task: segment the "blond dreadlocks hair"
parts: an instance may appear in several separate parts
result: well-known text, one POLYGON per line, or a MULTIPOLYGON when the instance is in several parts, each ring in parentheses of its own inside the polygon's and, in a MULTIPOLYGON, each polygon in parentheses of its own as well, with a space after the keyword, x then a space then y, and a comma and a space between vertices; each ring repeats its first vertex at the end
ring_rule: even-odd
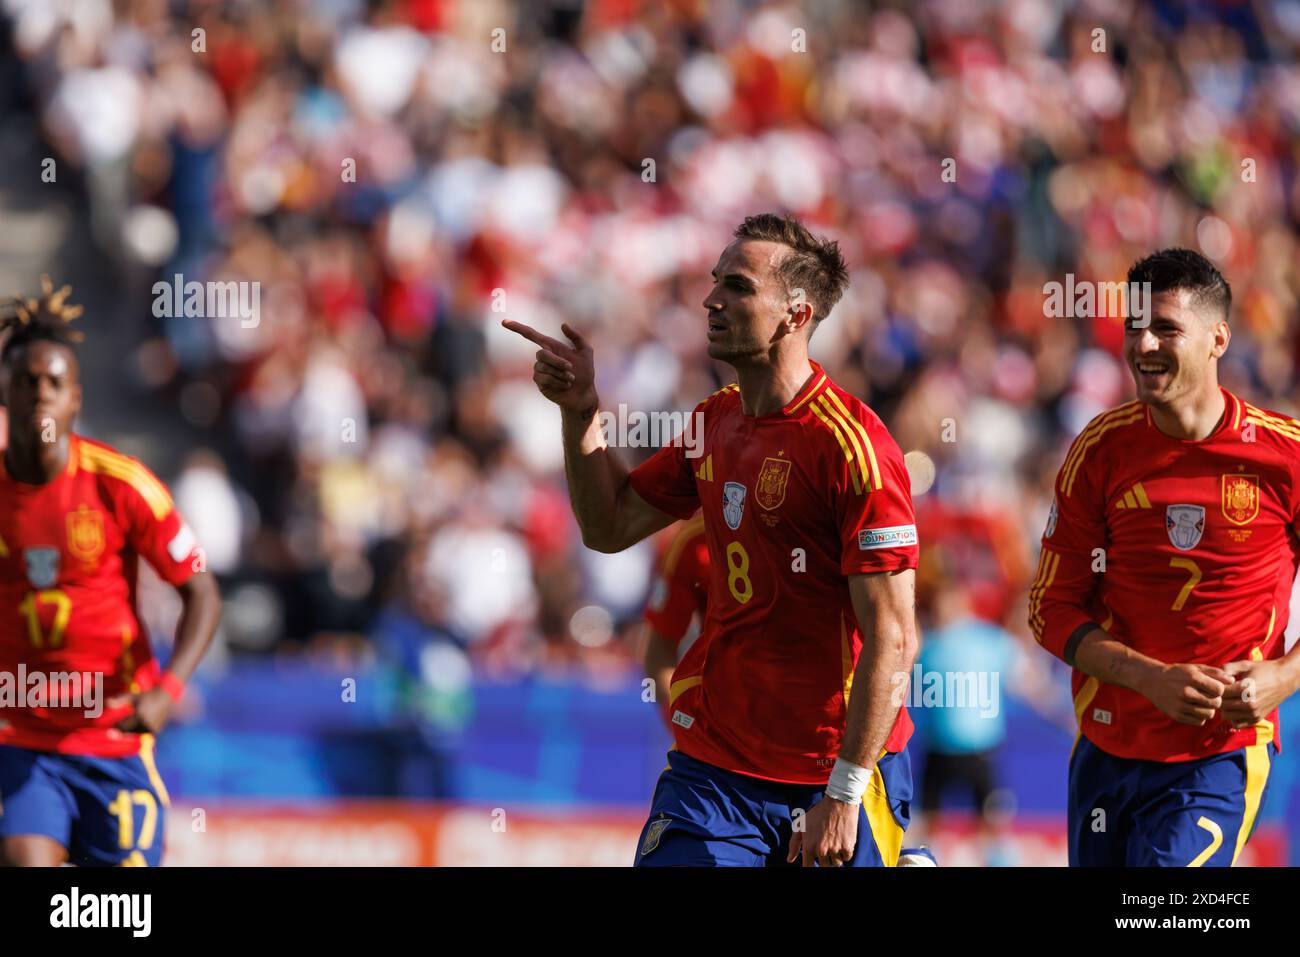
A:
POLYGON ((13 314, 0 318, 0 335, 4 335, 4 343, 0 353, 0 362, 6 362, 15 351, 33 342, 48 341, 67 347, 75 352, 75 345, 84 340, 84 334, 70 327, 70 323, 84 313, 84 306, 66 304, 73 287, 65 283, 56 293, 49 275, 42 275, 42 295, 38 298, 13 297, 8 305, 13 314))

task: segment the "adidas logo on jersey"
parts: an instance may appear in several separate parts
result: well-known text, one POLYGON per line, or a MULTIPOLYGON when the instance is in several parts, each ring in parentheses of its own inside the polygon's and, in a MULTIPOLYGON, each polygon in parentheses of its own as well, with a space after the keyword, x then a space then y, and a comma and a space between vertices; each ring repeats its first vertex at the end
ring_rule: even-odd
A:
POLYGON ((1132 509, 1137 508, 1148 509, 1152 507, 1150 502, 1140 482, 1133 485, 1116 504, 1116 509, 1132 509))

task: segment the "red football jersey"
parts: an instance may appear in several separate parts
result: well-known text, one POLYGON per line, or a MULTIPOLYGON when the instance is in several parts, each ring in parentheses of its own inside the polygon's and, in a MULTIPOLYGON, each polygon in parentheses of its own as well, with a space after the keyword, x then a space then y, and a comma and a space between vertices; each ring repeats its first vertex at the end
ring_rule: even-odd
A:
MULTIPOLYGON (((1148 408, 1136 400, 1095 418, 1073 443, 1059 474, 1029 602, 1030 625, 1039 642, 1059 658, 1074 632, 1091 621, 1140 653, 1166 663, 1200 663, 1222 666, 1234 661, 1282 657, 1291 590, 1300 557, 1297 522, 1300 511, 1300 422, 1255 408, 1223 389, 1227 410, 1213 433, 1201 441, 1181 441, 1165 435, 1153 423, 1148 408)), ((1202 727, 1177 723, 1136 691, 1104 683, 1075 669, 1072 686, 1081 733, 1106 752, 1120 757, 1169 762, 1195 759, 1272 740, 1280 745, 1276 711, 1254 728, 1235 730, 1218 716, 1202 727)))
POLYGON ((656 635, 676 647, 687 632, 696 614, 703 621, 707 608, 709 573, 709 558, 703 518, 697 517, 683 524, 675 532, 662 558, 644 615, 656 635))
POLYGON ((194 537, 177 512, 165 486, 141 463, 98 442, 72 435, 66 471, 43 486, 13 481, 0 458, 0 617, 0 673, 42 675, 51 689, 58 674, 102 674, 102 714, 88 717, 86 707, 59 700, 46 707, 32 706, 33 698, 27 695, 24 706, 0 709, 0 744, 48 751, 110 757, 135 755, 140 748, 140 735, 117 732, 112 726, 129 712, 129 705, 109 709, 104 702, 124 693, 147 690, 156 684, 160 671, 136 611, 137 556, 144 556, 164 580, 179 587, 199 568, 194 537))
MULTIPOLYGON (((632 472, 631 486, 648 504, 683 519, 701 507, 712 570, 704 631, 678 665, 669 694, 677 748, 688 755, 727 770, 781 782, 824 785, 840 748, 853 675, 862 643, 845 576, 916 568, 918 553, 909 479, 901 452, 877 416, 861 402, 832 383, 816 362, 812 379, 786 407, 758 418, 743 414, 737 385, 727 386, 696 407, 704 422, 698 456, 688 457, 685 442, 673 442, 632 472)), ((910 737, 913 723, 901 708, 885 748, 900 752, 910 737)))

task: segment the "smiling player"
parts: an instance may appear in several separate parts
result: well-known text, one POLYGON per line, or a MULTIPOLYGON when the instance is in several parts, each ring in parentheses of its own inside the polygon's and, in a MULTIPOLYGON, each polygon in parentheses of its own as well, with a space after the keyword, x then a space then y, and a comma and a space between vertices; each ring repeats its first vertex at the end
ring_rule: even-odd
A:
POLYGON ((797 221, 768 214, 746 218, 718 260, 705 306, 709 356, 734 366, 738 380, 697 405, 704 446, 696 459, 675 441, 630 473, 605 444, 599 424, 592 349, 578 332, 564 325, 570 346, 509 320, 503 325, 540 345, 533 377, 541 392, 561 407, 567 478, 573 507, 587 547, 615 553, 701 508, 711 569, 705 631, 676 668, 668 697, 676 744, 657 786, 637 855, 637 865, 781 865, 801 858, 804 865, 894 866, 898 861, 912 790, 906 745, 913 725, 894 694, 893 675, 909 673, 917 650, 913 583, 918 551, 908 476, 902 454, 878 417, 808 358, 808 339, 842 295, 848 276, 836 243, 816 239, 797 221))
POLYGON ((1218 385, 1217 362, 1229 347, 1231 289, 1212 264, 1193 251, 1170 248, 1134 264, 1128 282, 1151 283, 1150 325, 1129 318, 1123 352, 1136 382, 1138 399, 1095 418, 1074 442, 1059 473, 1029 606, 1030 625, 1042 646, 1074 667, 1073 688, 1080 730, 1069 769, 1069 858, 1072 865, 1184 866, 1231 865, 1252 833, 1267 786, 1271 756, 1278 751, 1277 706, 1300 686, 1300 654, 1283 655, 1290 594, 1300 555, 1300 422, 1256 408, 1218 385))
POLYGON ((75 344, 82 337, 67 326, 82 310, 64 305, 69 286, 56 293, 46 278, 42 298, 16 301, 16 314, 0 326, 8 334, 0 351, 0 383, 8 416, 8 444, 0 461, 0 673, 53 676, 76 675, 77 700, 26 701, 0 709, 0 863, 17 866, 98 865, 156 865, 161 861, 167 794, 153 761, 153 736, 164 727, 217 627, 221 603, 214 580, 202 568, 201 554, 163 484, 141 463, 71 431, 82 397, 75 344), (170 669, 161 673, 135 608, 139 556, 180 592, 182 607, 170 669), (87 702, 86 687, 105 699, 87 702))

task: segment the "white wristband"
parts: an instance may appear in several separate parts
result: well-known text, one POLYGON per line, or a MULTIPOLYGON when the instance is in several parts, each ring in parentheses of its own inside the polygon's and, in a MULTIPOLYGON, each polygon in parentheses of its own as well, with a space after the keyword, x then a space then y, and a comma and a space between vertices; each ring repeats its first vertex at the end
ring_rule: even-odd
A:
POLYGON ((838 757, 825 790, 827 796, 852 805, 856 805, 861 802, 873 775, 872 770, 864 768, 838 757))

